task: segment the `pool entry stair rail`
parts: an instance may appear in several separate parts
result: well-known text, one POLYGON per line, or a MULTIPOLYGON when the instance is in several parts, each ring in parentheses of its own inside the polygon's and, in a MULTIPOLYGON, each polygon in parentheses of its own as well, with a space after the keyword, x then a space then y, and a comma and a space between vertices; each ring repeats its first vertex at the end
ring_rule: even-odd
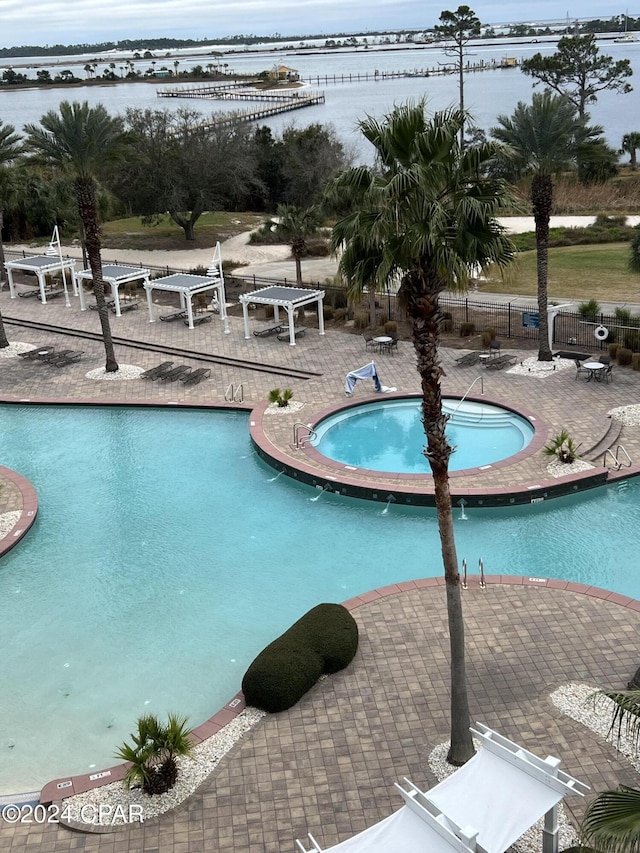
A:
MULTIPOLYGON (((481 589, 486 589, 486 585, 484 573, 484 566, 483 559, 481 556, 478 561, 478 569, 480 581, 479 585, 481 589)), ((462 562, 462 577, 461 588, 465 590, 468 588, 467 577, 467 561, 465 557, 462 562)))
POLYGON ((304 447, 307 442, 318 437, 316 432, 310 425, 298 422, 293 425, 293 448, 298 449, 304 447), (306 435, 300 435, 300 430, 307 430, 306 435))
POLYGON ((243 402, 243 383, 239 383, 236 387, 233 383, 230 383, 225 392, 225 401, 230 402, 243 402))
POLYGON ((614 452, 611 448, 607 448, 604 455, 603 464, 606 467, 611 467, 618 471, 623 467, 629 467, 633 464, 631 458, 623 445, 617 445, 614 452), (607 466, 608 458, 611 457, 612 464, 607 466))
POLYGON ((460 408, 475 385, 479 380, 480 384, 480 393, 483 397, 484 395, 483 375, 478 375, 473 381, 467 390, 459 401, 456 407, 450 415, 450 418, 453 419, 460 408))

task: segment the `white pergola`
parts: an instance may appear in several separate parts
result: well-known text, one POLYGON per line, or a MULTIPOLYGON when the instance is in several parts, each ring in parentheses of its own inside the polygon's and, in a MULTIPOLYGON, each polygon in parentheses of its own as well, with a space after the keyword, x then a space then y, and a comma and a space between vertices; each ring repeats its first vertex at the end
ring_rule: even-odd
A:
MULTIPOLYGON (((116 316, 121 317, 121 306, 119 294, 119 287, 124 284, 141 279, 146 286, 150 276, 150 269, 110 264, 102 264, 102 271, 103 281, 110 286, 115 309, 116 316)), ((93 281, 93 275, 91 269, 85 269, 75 273, 76 282, 79 282, 78 288, 80 297, 80 305, 82 311, 86 310, 82 281, 93 281)))
MULTIPOLYGON (((437 853, 503 853, 544 815, 543 853, 557 853, 559 832, 557 810, 558 803, 567 795, 583 795, 589 790, 587 786, 559 769, 560 760, 550 756, 543 760, 480 723, 472 732, 483 747, 462 767, 430 790, 423 792, 406 779, 409 791, 395 784, 406 804, 396 812, 360 833, 326 850, 338 853, 406 853, 417 849, 437 853)), ((311 847, 307 850, 299 840, 297 844, 302 853, 320 853, 323 849, 310 834, 311 847)))
POLYGON ((7 261, 4 265, 7 272, 10 294, 10 298, 16 298, 15 284, 13 278, 13 272, 17 270, 31 273, 37 275, 42 305, 47 303, 45 285, 45 279, 46 275, 59 272, 63 275, 65 270, 69 270, 72 278, 74 295, 78 295, 75 280, 75 259, 36 255, 13 261, 7 261))
POLYGON ((192 297, 198 294, 212 291, 216 292, 219 304, 220 316, 224 324, 224 334, 230 334, 225 302, 224 280, 211 278, 207 276, 202 276, 183 273, 177 273, 162 278, 156 279, 144 285, 147 294, 147 298, 150 322, 155 322, 154 306, 152 299, 152 294, 154 290, 179 293, 182 311, 186 311, 189 329, 194 329, 192 297))
POLYGON ((279 308, 287 310, 290 345, 295 347, 294 310, 298 307, 317 302, 319 334, 324 335, 323 299, 326 292, 319 290, 311 290, 281 286, 270 286, 253 292, 240 296, 243 312, 245 339, 250 340, 250 332, 248 308, 250 304, 261 304, 273 306, 275 323, 279 322, 279 308))

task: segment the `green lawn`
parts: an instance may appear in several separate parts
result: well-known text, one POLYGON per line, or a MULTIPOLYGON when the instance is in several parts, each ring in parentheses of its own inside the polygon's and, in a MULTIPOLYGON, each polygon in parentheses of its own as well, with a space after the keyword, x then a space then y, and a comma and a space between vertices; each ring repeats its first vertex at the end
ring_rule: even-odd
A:
MULTIPOLYGON (((592 299, 599 301, 640 302, 640 275, 628 271, 629 243, 624 243, 607 244, 558 248, 549 250, 548 292, 551 299, 561 299, 585 301, 592 299)), ((497 292, 535 296, 537 291, 536 252, 532 251, 519 254, 503 279, 497 278, 480 284, 479 292, 497 292)))
POLYGON ((266 215, 246 212, 237 213, 217 212, 204 214, 197 220, 195 228, 196 240, 187 244, 184 237, 184 232, 166 215, 160 216, 158 224, 150 225, 143 225, 139 217, 135 217, 110 221, 102 225, 102 245, 108 248, 160 250, 209 247, 217 241, 222 241, 239 233, 259 227, 266 215))

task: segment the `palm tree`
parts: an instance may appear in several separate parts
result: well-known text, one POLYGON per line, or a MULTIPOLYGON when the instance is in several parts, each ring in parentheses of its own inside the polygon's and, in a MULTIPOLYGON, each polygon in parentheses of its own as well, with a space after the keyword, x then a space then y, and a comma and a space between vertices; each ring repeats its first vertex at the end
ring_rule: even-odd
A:
POLYGON ((33 152, 35 161, 68 172, 72 177, 78 211, 84 232, 88 260, 92 273, 93 283, 106 353, 106 372, 114 372, 118 370, 111 333, 108 310, 105 300, 96 194, 96 178, 103 166, 121 156, 123 148, 122 126, 120 120, 111 117, 103 106, 89 107, 88 102, 63 102, 59 105, 60 113, 50 111, 41 118, 41 127, 30 124, 25 126, 27 149, 33 152))
MULTIPOLYGON (((543 361, 552 361, 552 354, 548 336, 548 259, 549 225, 553 204, 553 176, 575 165, 582 145, 587 143, 584 120, 579 118, 576 108, 566 96, 556 95, 547 90, 541 93, 534 94, 530 105, 519 102, 512 116, 498 115, 499 126, 491 129, 491 133, 495 138, 509 146, 517 173, 531 175, 530 195, 535 223, 537 262, 537 291, 539 322, 539 345, 538 360, 543 361)), ((589 128, 589 134, 601 132, 598 127, 589 128)))
POLYGON ((138 719, 138 733, 131 735, 134 744, 124 743, 117 751, 116 756, 132 764, 124 779, 130 785, 141 784, 145 793, 152 795, 165 793, 173 787, 177 780, 177 767, 175 759, 178 755, 189 757, 193 754, 192 730, 187 727, 187 718, 169 714, 167 724, 162 724, 155 715, 147 715, 138 719))
POLYGON ((343 250, 339 266, 352 298, 360 296, 366 288, 384 289, 388 283, 400 278, 400 293, 412 323, 412 335, 422 387, 422 414, 427 443, 425 454, 431 464, 445 577, 451 658, 451 746, 447 760, 460 766, 473 755, 465 671, 464 630, 448 470, 452 450, 445 433, 447 418, 442 409, 438 348, 441 313, 438 297, 445 288, 465 288, 471 265, 507 264, 513 257, 513 247, 494 217, 508 202, 505 181, 486 176, 485 167, 501 146, 490 142, 461 152, 459 132, 468 116, 460 109, 448 109, 426 118, 424 102, 398 106, 381 122, 368 117, 359 124, 363 135, 375 148, 379 166, 374 169, 363 166, 346 170, 330 183, 329 200, 350 205, 351 212, 339 219, 332 230, 332 248, 343 250))
MULTIPOLYGON (((587 809, 580 829, 582 842, 591 845, 601 853, 640 853, 640 790, 622 785, 616 790, 610 790, 599 793, 587 809)), ((610 732, 616 730, 619 736, 624 731, 631 736, 637 750, 640 733, 640 689, 624 691, 602 690, 597 693, 613 701, 614 709, 610 732)))
POLYGON ((623 136, 620 153, 628 153, 630 157, 630 168, 635 171, 637 167, 637 151, 640 147, 640 132, 630 132, 623 136))
MULTIPOLYGON (((4 209, 7 197, 10 190, 11 180, 9 165, 21 151, 20 137, 15 132, 15 128, 9 124, 4 125, 0 119, 0 284, 4 284, 5 262, 4 248, 2 240, 2 231, 4 223, 4 209)), ((7 348, 9 344, 0 312, 0 348, 7 348)))
POLYGON ((316 207, 300 208, 293 205, 281 204, 277 206, 277 214, 278 220, 274 228, 290 245, 295 264, 297 286, 302 287, 302 276, 301 259, 305 255, 307 246, 306 238, 316 232, 322 221, 320 213, 316 207))

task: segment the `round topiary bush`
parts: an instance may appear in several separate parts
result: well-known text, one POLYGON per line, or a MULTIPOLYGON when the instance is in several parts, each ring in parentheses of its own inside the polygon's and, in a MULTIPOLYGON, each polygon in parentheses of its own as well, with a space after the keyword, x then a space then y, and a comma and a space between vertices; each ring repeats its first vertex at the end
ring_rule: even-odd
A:
POLYGON ((346 667, 356 654, 358 643, 358 631, 357 624, 347 609, 341 605, 325 603, 316 606, 295 623, 291 628, 265 648, 255 659, 246 672, 242 682, 242 688, 247 704, 272 713, 286 710, 298 702, 323 673, 334 673, 346 667))

